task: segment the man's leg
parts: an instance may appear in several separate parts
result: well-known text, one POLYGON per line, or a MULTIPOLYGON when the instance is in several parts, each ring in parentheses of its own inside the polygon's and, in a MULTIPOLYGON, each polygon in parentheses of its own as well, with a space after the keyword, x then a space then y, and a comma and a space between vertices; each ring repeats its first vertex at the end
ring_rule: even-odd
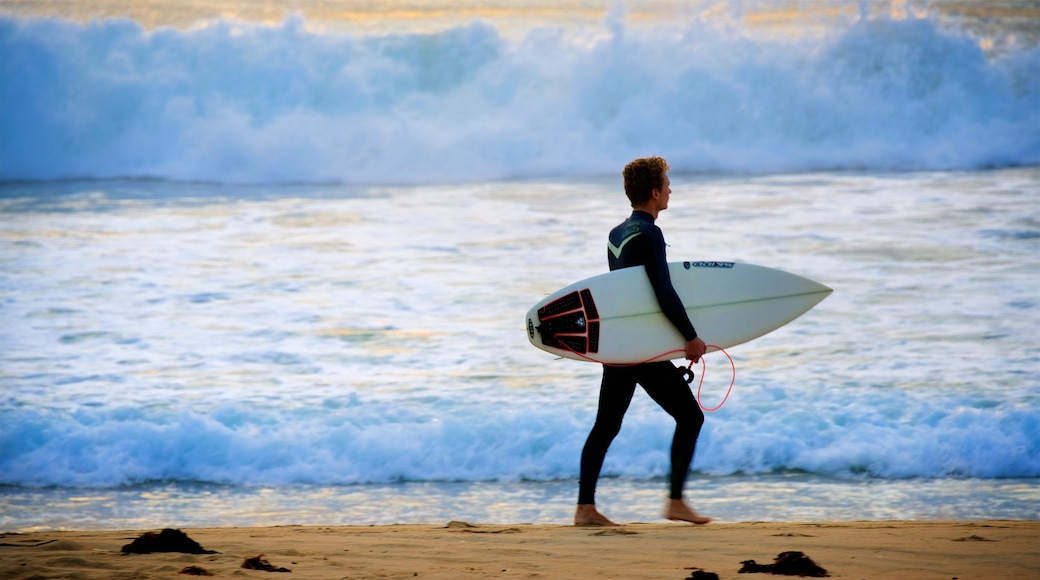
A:
POLYGON ((595 492, 603 462, 610 445, 620 430, 623 418, 631 402, 636 384, 632 378, 628 368, 604 366, 600 389, 598 408, 595 423, 587 439, 581 455, 578 506, 575 517, 575 524, 594 525, 614 525, 610 521, 595 510, 595 492))
POLYGON ((682 378, 677 368, 670 362, 648 364, 638 380, 650 397, 675 419, 676 425, 671 448, 671 465, 669 501, 665 510, 665 518, 686 521, 699 524, 708 523, 711 519, 699 516, 682 501, 682 494, 695 451, 697 440, 704 421, 704 415, 689 386, 682 378))

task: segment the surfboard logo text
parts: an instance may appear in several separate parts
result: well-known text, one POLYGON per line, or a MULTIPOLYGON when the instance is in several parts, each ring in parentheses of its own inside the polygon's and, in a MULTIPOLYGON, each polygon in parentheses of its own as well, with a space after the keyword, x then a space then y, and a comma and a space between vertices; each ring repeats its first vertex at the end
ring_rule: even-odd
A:
POLYGON ((683 265, 685 269, 690 269, 695 267, 700 268, 734 268, 734 262, 704 261, 698 261, 692 262, 684 260, 683 265))

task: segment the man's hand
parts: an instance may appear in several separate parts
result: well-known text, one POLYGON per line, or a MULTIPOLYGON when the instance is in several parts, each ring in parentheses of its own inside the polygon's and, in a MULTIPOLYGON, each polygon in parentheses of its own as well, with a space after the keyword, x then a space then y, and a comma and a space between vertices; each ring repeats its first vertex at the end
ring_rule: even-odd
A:
POLYGON ((700 358, 705 354, 707 348, 705 342, 699 337, 686 343, 685 348, 685 355, 687 359, 692 360, 692 362, 696 363, 700 362, 700 358))

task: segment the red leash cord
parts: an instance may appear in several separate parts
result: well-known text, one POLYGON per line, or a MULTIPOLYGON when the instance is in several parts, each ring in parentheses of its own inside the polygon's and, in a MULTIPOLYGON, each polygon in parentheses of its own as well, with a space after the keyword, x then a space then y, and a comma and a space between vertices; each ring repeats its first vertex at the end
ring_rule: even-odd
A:
MULTIPOLYGON (((701 400, 701 392, 706 372, 706 364, 703 355, 700 360, 701 364, 701 375, 697 390, 696 397, 698 404, 704 412, 714 412, 721 408, 725 403, 732 391, 735 381, 735 364, 731 356, 723 349, 716 345, 706 345, 715 348, 726 356, 731 366, 731 381, 725 395, 717 406, 709 408, 704 406, 701 400)), ((691 360, 688 370, 692 368, 693 363, 691 360)))

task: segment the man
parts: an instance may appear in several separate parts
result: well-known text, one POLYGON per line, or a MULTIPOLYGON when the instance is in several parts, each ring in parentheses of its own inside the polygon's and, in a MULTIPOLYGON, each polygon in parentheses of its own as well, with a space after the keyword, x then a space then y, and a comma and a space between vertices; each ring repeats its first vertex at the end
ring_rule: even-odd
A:
MULTIPOLYGON (((607 450, 620 429, 624 415, 630 404, 637 384, 676 421, 671 451, 670 494, 663 513, 666 519, 701 524, 711 522, 710 518, 700 516, 683 501, 682 493, 704 417, 691 389, 673 363, 665 361, 633 365, 604 365, 596 420, 582 452, 579 496, 574 521, 576 525, 617 526, 595 507, 595 489, 607 450)), ((686 358, 698 363, 706 348, 704 341, 698 337, 672 284, 668 270, 663 233, 654 223, 660 211, 667 209, 671 192, 667 162, 660 156, 633 160, 623 169, 624 187, 633 209, 632 216, 609 232, 608 261, 610 270, 644 266, 662 311, 684 337, 686 358)))

